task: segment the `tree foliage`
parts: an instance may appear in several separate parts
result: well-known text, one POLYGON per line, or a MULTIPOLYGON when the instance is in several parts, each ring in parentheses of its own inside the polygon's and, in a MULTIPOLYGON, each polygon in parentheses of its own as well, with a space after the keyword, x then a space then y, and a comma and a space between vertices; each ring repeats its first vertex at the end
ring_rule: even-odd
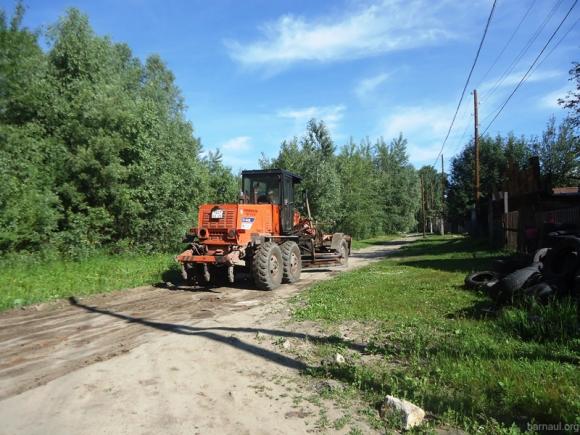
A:
MULTIPOLYGON (((442 174, 437 172, 434 167, 429 165, 430 166, 424 166, 418 171, 418 175, 422 181, 424 210, 426 220, 432 224, 437 220, 445 217, 445 205, 443 197, 447 181, 444 175, 442 181, 442 174)), ((421 205, 420 203, 417 217, 418 221, 423 219, 421 205)))
POLYGON ((415 170, 409 163, 406 147, 407 141, 400 136, 387 145, 382 138, 372 145, 368 140, 357 145, 351 140, 341 148, 337 156, 334 143, 324 123, 313 119, 308 122, 305 133, 301 138, 283 142, 277 157, 271 160, 263 159, 261 163, 264 168, 280 168, 290 170, 305 177, 299 188, 307 191, 313 217, 328 231, 336 230, 351 234, 356 237, 367 237, 388 232, 408 231, 416 225, 415 214, 418 203, 418 190, 415 170))
POLYGON ((4 182, 0 187, 0 247, 1 251, 35 250, 54 246, 67 255, 82 255, 105 246, 145 250, 166 249, 176 244, 184 228, 193 220, 195 207, 206 200, 231 199, 236 177, 221 162, 200 158, 202 146, 185 117, 185 105, 173 75, 159 56, 152 55, 143 62, 134 56, 128 46, 96 35, 91 28, 87 16, 72 8, 55 24, 48 29, 49 50, 43 53, 38 42, 39 33, 22 27, 23 7, 19 3, 9 23, 4 13, 0 21, 0 166, 4 182))
POLYGON ((572 67, 569 72, 571 81, 575 82, 575 90, 570 91, 566 97, 558 101, 562 106, 570 110, 569 117, 571 126, 576 128, 580 126, 580 63, 574 62, 572 67))
MULTIPOLYGON (((494 138, 487 136, 480 137, 480 190, 483 200, 494 192, 501 190, 505 178, 507 166, 510 162, 521 168, 527 167, 530 156, 535 156, 539 158, 541 174, 546 185, 554 187, 561 186, 578 185, 580 170, 580 143, 570 118, 565 118, 557 127, 553 116, 548 122, 545 129, 540 138, 534 137, 527 138, 523 136, 518 138, 510 134, 506 136, 499 135, 494 138)), ((473 206, 475 201, 474 162, 474 145, 472 139, 458 155, 452 159, 448 192, 448 200, 449 214, 456 220, 462 220, 473 206)))
POLYGON ((548 122, 541 138, 534 140, 531 145, 533 153, 539 157, 542 172, 548 179, 549 184, 556 186, 578 185, 580 178, 580 138, 574 133, 573 122, 571 118, 565 118, 557 128, 554 117, 551 117, 548 122))

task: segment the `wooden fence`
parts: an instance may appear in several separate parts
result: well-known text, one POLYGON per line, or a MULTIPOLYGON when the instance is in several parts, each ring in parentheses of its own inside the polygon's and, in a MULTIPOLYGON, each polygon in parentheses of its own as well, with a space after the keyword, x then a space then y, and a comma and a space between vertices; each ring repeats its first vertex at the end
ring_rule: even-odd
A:
POLYGON ((546 233, 552 225, 548 224, 559 225, 568 224, 575 225, 580 229, 580 207, 538 212, 533 215, 531 219, 525 219, 518 210, 503 215, 502 220, 504 247, 510 250, 524 252, 528 251, 533 245, 542 246, 547 235, 546 233), (535 242, 531 241, 527 234, 522 222, 531 222, 535 222, 536 233, 535 242))
POLYGON ((509 250, 517 251, 519 247, 518 240, 520 239, 519 235, 520 231, 519 224, 519 211, 515 211, 504 214, 503 226, 504 234, 505 247, 509 250))

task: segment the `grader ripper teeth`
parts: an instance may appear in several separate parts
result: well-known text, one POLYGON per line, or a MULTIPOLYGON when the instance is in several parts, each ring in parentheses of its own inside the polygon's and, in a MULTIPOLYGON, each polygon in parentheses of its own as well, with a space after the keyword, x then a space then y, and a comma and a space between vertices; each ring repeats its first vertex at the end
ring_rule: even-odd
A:
POLYGON ((351 237, 342 233, 324 234, 318 230, 311 219, 308 198, 304 194, 304 202, 308 217, 301 216, 295 207, 295 185, 301 182, 301 177, 286 170, 275 169, 243 171, 239 204, 205 204, 200 207, 197 226, 189 229, 185 240, 190 247, 175 258, 181 265, 184 278, 201 285, 207 284, 214 279, 226 278, 230 283, 235 280, 234 266, 244 270, 252 276, 257 287, 272 291, 284 282, 294 282, 299 279, 302 268, 326 265, 343 265, 347 263, 351 247, 351 237))

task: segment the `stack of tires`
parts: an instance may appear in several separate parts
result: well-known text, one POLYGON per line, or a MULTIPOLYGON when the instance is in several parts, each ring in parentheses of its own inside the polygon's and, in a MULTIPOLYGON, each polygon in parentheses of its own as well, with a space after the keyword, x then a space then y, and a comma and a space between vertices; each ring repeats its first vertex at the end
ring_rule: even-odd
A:
POLYGON ((465 280, 465 287, 485 291, 497 304, 508 304, 526 300, 533 299, 540 303, 547 303, 556 297, 571 296, 577 299, 580 295, 580 236, 576 234, 553 234, 550 238, 550 246, 538 250, 527 265, 517 261, 496 260, 495 270, 476 272, 468 275, 465 280))

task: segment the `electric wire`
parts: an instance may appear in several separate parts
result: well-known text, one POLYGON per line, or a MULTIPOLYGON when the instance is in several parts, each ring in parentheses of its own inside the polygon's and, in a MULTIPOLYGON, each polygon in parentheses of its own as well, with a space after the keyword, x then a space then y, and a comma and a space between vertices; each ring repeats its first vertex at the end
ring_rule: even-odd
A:
POLYGON ((440 150, 435 159, 434 166, 437 164, 439 158, 442 153, 446 143, 449 137, 454 124, 466 91, 468 85, 475 67, 478 59, 490 25, 491 21, 493 17, 496 6, 497 0, 494 0, 491 10, 486 23, 485 27, 477 52, 461 94, 461 96, 456 109, 447 133, 440 150))
POLYGON ((564 0, 559 0, 552 8, 540 25, 528 40, 524 46, 508 67, 487 93, 484 93, 481 98, 482 101, 488 99, 499 89, 531 47, 540 35, 555 13, 563 1, 564 0))
POLYGON ((530 73, 548 46, 562 26, 573 10, 577 4, 578 0, 575 0, 570 8, 564 17, 558 25, 538 55, 534 60, 526 72, 513 90, 505 101, 497 111, 492 119, 483 132, 482 137, 487 132, 493 123, 498 117, 516 92, 526 80, 529 77, 530 73))
POLYGON ((560 44, 560 43, 564 41, 569 34, 576 26, 580 21, 580 18, 578 18, 563 35, 552 47, 550 51, 544 56, 536 66, 534 69, 534 72, 544 63, 546 59, 550 57, 550 56, 560 44))
POLYGON ((488 69, 480 80, 482 84, 489 74, 493 69, 506 50, 509 46, 521 27, 523 23, 531 11, 537 0, 533 0, 530 4, 523 16, 507 41, 500 52, 496 57, 492 64, 488 69))

